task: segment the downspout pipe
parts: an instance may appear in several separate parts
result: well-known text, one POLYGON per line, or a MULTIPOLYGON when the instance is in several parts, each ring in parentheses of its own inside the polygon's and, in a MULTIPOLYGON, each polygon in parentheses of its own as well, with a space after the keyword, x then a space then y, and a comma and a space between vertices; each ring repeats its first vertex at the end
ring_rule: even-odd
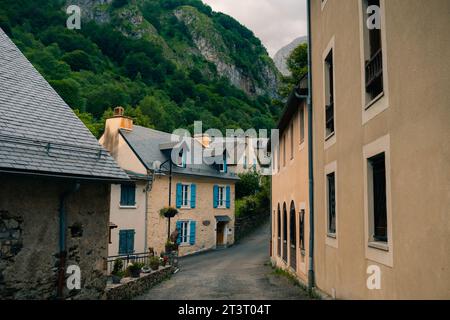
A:
POLYGON ((314 191, 313 158, 313 121, 312 82, 312 43, 311 20, 311 0, 307 0, 307 11, 308 45, 308 97, 307 101, 308 105, 308 160, 309 182, 309 207, 310 211, 309 222, 310 235, 309 240, 308 287, 309 291, 311 292, 315 285, 314 262, 314 191))
POLYGON ((59 265, 58 274, 57 299, 63 299, 63 291, 64 287, 65 271, 67 252, 66 234, 67 226, 67 222, 66 201, 68 197, 72 194, 76 192, 80 189, 80 183, 76 182, 73 187, 69 190, 61 194, 59 198, 59 265))

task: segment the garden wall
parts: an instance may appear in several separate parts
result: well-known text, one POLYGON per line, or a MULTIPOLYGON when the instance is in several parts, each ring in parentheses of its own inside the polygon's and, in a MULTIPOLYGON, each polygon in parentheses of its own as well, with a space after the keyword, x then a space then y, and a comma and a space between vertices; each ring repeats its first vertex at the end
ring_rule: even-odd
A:
POLYGON ((173 273, 175 269, 173 266, 168 266, 164 267, 160 267, 159 271, 154 271, 148 274, 141 274, 140 278, 127 278, 123 279, 121 284, 109 284, 106 289, 106 298, 109 300, 129 300, 144 293, 151 288, 157 284, 170 277, 173 273))

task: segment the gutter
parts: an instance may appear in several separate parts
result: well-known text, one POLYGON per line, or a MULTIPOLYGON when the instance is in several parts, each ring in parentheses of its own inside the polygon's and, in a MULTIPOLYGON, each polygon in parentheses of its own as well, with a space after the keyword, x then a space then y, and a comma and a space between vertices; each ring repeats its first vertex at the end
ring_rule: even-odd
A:
POLYGON ((311 23, 311 0, 307 0, 308 47, 308 101, 307 99, 308 107, 308 160, 309 182, 309 203, 310 213, 309 226, 310 232, 309 243, 308 276, 308 290, 311 292, 315 285, 314 260, 314 186, 313 163, 313 134, 312 130, 313 124, 313 117, 312 113, 313 109, 312 96, 312 46, 311 23))
POLYGON ((66 219, 67 221, 66 202, 67 198, 72 194, 76 192, 80 189, 80 183, 76 182, 71 189, 65 192, 60 195, 59 216, 59 261, 58 276, 57 299, 63 299, 63 291, 64 287, 65 271, 67 252, 66 236, 67 224, 66 219))

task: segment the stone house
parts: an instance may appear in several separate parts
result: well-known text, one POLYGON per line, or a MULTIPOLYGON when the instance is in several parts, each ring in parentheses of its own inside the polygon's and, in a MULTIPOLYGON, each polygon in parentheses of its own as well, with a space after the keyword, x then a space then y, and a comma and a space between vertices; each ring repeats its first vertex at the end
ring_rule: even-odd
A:
POLYGON ((196 139, 187 139, 187 146, 177 147, 176 139, 180 138, 175 135, 135 125, 132 120, 123 115, 123 108, 117 107, 113 118, 107 119, 104 133, 99 142, 109 151, 122 169, 126 171, 133 181, 132 183, 113 186, 111 194, 111 223, 119 227, 112 230, 109 256, 144 253, 152 249, 158 254, 164 251, 168 235, 178 229, 179 256, 230 245, 234 243, 234 202, 235 184, 238 180, 237 176, 227 171, 226 165, 205 164, 202 160, 199 165, 187 160, 193 154, 190 150, 196 148, 203 150, 204 146, 196 139), (169 232, 168 219, 160 216, 160 210, 167 206, 176 207, 179 212, 171 221, 169 232))
POLYGON ((63 299, 69 297, 75 299, 103 299, 106 285, 104 262, 107 255, 110 191, 110 184, 128 181, 128 177, 117 165, 112 157, 100 146, 95 138, 65 103, 0 28, 0 179, 1 183, 0 194, 0 299, 63 299), (79 268, 81 288, 69 290, 66 284, 67 272, 70 266, 79 268))

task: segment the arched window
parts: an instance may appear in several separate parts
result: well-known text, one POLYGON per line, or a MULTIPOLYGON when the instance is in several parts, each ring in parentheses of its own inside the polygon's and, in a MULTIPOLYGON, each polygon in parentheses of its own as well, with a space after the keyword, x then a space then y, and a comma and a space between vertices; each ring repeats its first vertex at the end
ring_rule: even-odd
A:
POLYGON ((302 255, 305 255, 305 215, 305 211, 306 210, 302 209, 299 214, 299 220, 300 224, 299 231, 300 244, 300 248, 302 255))
POLYGON ((283 260, 286 261, 287 261, 287 212, 286 203, 284 203, 283 206, 283 222, 282 220, 283 228, 283 232, 282 236, 283 244, 283 260))
POLYGON ((296 270, 296 253, 297 249, 296 228, 296 214, 295 205, 293 201, 292 200, 290 207, 290 212, 289 216, 290 224, 290 264, 293 269, 296 270))

